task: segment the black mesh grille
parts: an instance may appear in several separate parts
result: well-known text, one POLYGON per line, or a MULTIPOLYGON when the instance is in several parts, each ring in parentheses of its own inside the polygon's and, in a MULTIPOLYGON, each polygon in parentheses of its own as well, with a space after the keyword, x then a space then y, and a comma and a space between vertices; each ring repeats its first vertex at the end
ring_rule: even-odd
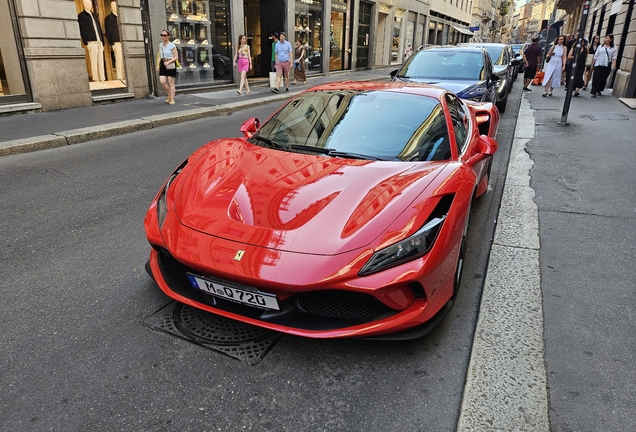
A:
POLYGON ((160 257, 163 268, 171 273, 176 276, 187 281, 188 281, 187 272, 193 272, 193 270, 177 261, 166 249, 161 248, 159 251, 161 255, 160 257))
POLYGON ((325 317, 347 319, 363 320, 378 319, 379 316, 394 311, 375 298, 369 295, 359 293, 335 291, 320 291, 308 293, 298 294, 296 303, 297 309, 301 312, 325 317))

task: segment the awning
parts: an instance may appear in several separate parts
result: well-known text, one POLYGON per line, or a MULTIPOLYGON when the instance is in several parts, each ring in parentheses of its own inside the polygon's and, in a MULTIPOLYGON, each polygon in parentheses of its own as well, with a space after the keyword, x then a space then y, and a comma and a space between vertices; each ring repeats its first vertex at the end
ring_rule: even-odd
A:
POLYGON ((454 28, 461 33, 471 36, 475 36, 473 35, 475 34, 466 28, 459 27, 454 25, 450 25, 454 28))

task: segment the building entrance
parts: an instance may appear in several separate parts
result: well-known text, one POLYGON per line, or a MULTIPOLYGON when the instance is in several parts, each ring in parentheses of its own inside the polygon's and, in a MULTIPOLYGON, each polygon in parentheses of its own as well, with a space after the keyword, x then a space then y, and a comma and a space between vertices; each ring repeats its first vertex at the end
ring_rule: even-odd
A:
MULTIPOLYGON (((271 68, 272 48, 272 41, 271 36, 274 32, 279 33, 284 30, 284 0, 248 0, 244 2, 244 14, 245 20, 244 27, 246 32, 247 42, 250 47, 253 60, 253 68, 248 74, 249 77, 268 77, 271 68)), ((238 36, 234 39, 238 40, 238 36)))

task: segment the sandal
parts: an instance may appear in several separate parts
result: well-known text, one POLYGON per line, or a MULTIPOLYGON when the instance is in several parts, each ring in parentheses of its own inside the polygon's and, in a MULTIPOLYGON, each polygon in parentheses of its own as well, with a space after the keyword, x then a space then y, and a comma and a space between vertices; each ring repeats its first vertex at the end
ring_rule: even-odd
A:
POLYGON ((592 98, 596 98, 596 94, 592 94, 591 97, 592 98))
POLYGON ((242 92, 238 90, 237 89, 237 93, 240 95, 242 95, 242 92))
POLYGON ((547 97, 547 92, 544 92, 542 95, 542 97, 547 97))
POLYGON ((581 94, 579 92, 575 92, 574 95, 576 97, 577 97, 581 94))
POLYGON ((245 94, 249 94, 252 92, 248 89, 245 94))

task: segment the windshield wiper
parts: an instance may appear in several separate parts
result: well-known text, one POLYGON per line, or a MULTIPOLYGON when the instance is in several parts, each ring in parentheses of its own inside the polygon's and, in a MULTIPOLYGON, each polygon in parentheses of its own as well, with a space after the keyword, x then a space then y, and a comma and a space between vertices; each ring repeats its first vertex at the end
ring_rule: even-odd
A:
POLYGON ((349 158, 358 159, 375 160, 384 161, 391 160, 388 159, 370 155, 360 154, 348 152, 338 151, 334 149, 324 149, 328 151, 324 154, 335 157, 349 158))
POLYGON ((350 158, 355 159, 376 160, 380 160, 385 161, 390 159, 383 158, 375 156, 341 151, 335 150, 335 149, 303 145, 298 145, 292 144, 289 148, 296 150, 304 150, 329 156, 335 157, 350 158))
POLYGON ((254 135, 250 138, 252 139, 259 140, 266 143, 270 145, 270 147, 277 149, 288 150, 290 149, 290 147, 277 142, 268 138, 263 137, 258 135, 254 135))

